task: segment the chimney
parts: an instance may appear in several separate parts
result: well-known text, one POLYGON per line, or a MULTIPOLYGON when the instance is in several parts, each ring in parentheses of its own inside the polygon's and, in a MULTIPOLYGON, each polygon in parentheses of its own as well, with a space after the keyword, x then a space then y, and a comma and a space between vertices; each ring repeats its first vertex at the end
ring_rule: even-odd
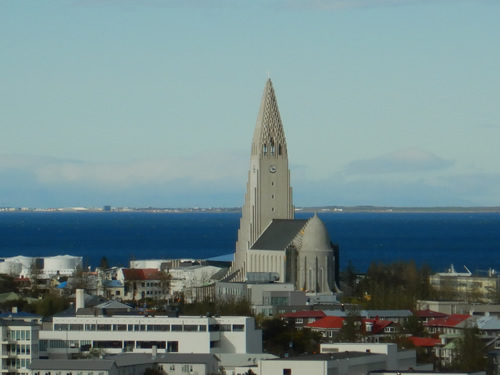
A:
POLYGON ((75 312, 82 308, 85 308, 85 303, 84 290, 82 289, 76 289, 75 298, 75 312))

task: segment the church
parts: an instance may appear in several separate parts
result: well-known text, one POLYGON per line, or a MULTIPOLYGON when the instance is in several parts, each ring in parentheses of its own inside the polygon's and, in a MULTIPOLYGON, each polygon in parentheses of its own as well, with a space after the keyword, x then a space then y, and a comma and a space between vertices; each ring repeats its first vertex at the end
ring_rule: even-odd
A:
POLYGON ((330 294, 337 291, 339 268, 338 247, 331 242, 325 225, 316 214, 310 219, 295 219, 286 140, 284 131, 272 82, 268 79, 264 89, 252 142, 249 173, 233 265, 234 281, 253 282, 276 282, 293 284, 295 289, 318 294, 330 294))

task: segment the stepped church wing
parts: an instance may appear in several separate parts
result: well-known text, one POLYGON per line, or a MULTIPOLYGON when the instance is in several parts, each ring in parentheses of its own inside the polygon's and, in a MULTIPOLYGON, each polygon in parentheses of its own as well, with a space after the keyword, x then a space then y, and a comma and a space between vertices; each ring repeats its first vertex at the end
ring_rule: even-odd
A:
POLYGON ((294 215, 286 139, 273 86, 270 79, 266 82, 252 142, 249 175, 236 246, 235 259, 231 276, 234 281, 258 282, 273 281, 291 283, 298 289, 318 293, 330 293, 335 290, 338 272, 338 248, 331 243, 326 229, 322 221, 315 215, 309 220, 295 220, 294 215))

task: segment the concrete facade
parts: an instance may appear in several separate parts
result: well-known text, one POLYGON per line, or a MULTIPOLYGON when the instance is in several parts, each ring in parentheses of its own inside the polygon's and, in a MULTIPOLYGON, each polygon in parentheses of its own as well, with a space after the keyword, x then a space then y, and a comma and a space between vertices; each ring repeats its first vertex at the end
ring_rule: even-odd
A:
POLYGON ((332 244, 324 224, 316 215, 308 220, 295 220, 285 135, 272 82, 268 80, 265 87, 252 142, 249 175, 236 246, 236 251, 231 276, 233 281, 250 281, 259 279, 259 274, 272 275, 274 282, 294 284, 295 289, 315 294, 331 294, 337 290, 338 258, 338 247, 332 244))

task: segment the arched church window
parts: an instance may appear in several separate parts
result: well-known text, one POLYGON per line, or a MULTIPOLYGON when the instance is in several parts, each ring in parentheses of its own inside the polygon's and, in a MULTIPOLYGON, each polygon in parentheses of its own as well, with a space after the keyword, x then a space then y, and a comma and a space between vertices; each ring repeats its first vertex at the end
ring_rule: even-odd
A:
POLYGON ((308 282, 307 289, 311 291, 315 291, 313 289, 313 274, 312 269, 309 269, 308 276, 308 282))
POLYGON ((263 147, 263 154, 266 155, 267 153, 267 144, 264 144, 263 147))
POLYGON ((275 153, 275 148, 274 139, 271 138, 270 142, 271 148, 271 154, 274 155, 275 153))
POLYGON ((282 155, 282 145, 280 145, 282 144, 278 145, 278 155, 282 155))

